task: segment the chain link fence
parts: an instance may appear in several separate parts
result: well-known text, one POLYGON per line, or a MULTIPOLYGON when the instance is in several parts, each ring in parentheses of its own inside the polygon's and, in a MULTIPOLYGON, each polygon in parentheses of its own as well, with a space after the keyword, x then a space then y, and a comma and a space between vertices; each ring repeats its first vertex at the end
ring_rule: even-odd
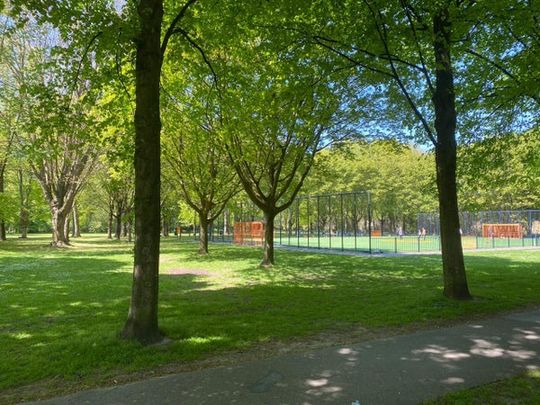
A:
MULTIPOLYGON (((285 210, 275 218, 274 236, 274 245, 291 248, 378 253, 408 253, 437 252, 441 250, 440 233, 440 225, 438 213, 420 213, 417 217, 416 229, 406 220, 396 215, 383 222, 379 213, 374 217, 371 194, 367 191, 300 196, 285 210)), ((460 218, 463 249, 523 248, 530 247, 540 247, 540 210, 461 212, 460 218), (511 227, 514 231, 505 235, 502 230, 511 227)), ((235 202, 226 208, 220 216, 211 225, 209 231, 209 241, 234 243, 234 224, 239 222, 260 221, 264 219, 262 213, 253 203, 235 202)), ((190 228, 194 237, 198 236, 199 229, 195 215, 194 221, 190 228)))

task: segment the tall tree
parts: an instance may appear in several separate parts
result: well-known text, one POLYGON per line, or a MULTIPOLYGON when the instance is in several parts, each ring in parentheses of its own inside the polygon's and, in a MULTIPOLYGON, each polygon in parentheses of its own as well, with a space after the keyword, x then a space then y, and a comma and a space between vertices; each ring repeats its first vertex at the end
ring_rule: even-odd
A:
POLYGON ((189 101, 179 111, 170 105, 164 131, 165 145, 164 156, 167 163, 166 176, 168 187, 179 188, 183 198, 190 207, 198 213, 200 226, 199 239, 199 254, 204 255, 208 254, 208 239, 209 227, 221 214, 229 201, 239 190, 239 183, 234 169, 229 162, 227 154, 223 144, 223 137, 219 113, 212 113, 213 108, 210 104, 217 106, 203 94, 199 94, 191 87, 189 101))
POLYGON ((305 87, 305 82, 309 83, 309 79, 297 80, 295 85, 288 85, 289 77, 280 83, 273 80, 266 81, 262 75, 258 80, 254 79, 249 86, 246 82, 240 96, 235 96, 243 101, 241 106, 232 102, 234 110, 229 112, 226 145, 231 164, 235 169, 247 195, 264 212, 265 224, 264 253, 261 265, 267 267, 274 264, 274 220, 277 214, 289 207, 300 190, 311 168, 316 154, 331 137, 337 126, 337 113, 339 109, 339 98, 325 85, 320 82, 316 85, 305 87))
MULTIPOLYGON (((347 71, 357 89, 357 101, 370 101, 372 117, 376 124, 375 130, 387 136, 397 134, 412 135, 423 143, 429 142, 434 146, 440 211, 444 288, 444 296, 456 299, 470 299, 465 269, 459 227, 456 179, 457 134, 464 136, 468 128, 463 126, 458 130, 458 111, 462 117, 472 116, 484 118, 491 112, 481 109, 494 106, 486 103, 480 110, 456 97, 470 96, 476 90, 470 84, 484 82, 485 75, 479 74, 478 63, 486 64, 481 58, 471 59, 470 44, 477 44, 478 32, 482 31, 489 35, 491 43, 498 43, 497 37, 504 36, 501 28, 506 22, 502 15, 487 22, 483 19, 486 8, 475 1, 443 0, 429 3, 413 0, 386 1, 365 0, 361 2, 350 1, 335 3, 318 1, 306 12, 296 3, 297 8, 291 7, 297 15, 294 22, 283 22, 281 32, 286 32, 299 43, 311 42, 335 57, 335 63, 347 71), (403 127, 410 132, 404 134, 403 127)), ((513 49, 520 50, 519 38, 511 42, 504 37, 505 47, 489 49, 496 53, 485 55, 498 58, 513 49)), ((513 13, 512 2, 501 2, 513 13)), ((522 93, 514 101, 529 97, 522 93)), ((486 98, 486 93, 475 96, 486 98)), ((498 5, 496 10, 500 11, 503 6, 498 5)))
POLYGON ((129 313, 122 334, 125 338, 133 338, 143 343, 153 343, 162 340, 163 336, 158 327, 157 309, 158 305, 159 250, 160 232, 160 150, 161 115, 160 108, 160 81, 163 59, 170 40, 175 35, 179 35, 185 40, 192 43, 186 27, 181 26, 185 21, 186 15, 197 0, 188 0, 172 14, 162 37, 162 30, 164 9, 162 0, 139 0, 136 5, 136 12, 138 23, 138 29, 134 39, 136 47, 135 82, 136 105, 135 116, 135 249, 132 297, 129 313))

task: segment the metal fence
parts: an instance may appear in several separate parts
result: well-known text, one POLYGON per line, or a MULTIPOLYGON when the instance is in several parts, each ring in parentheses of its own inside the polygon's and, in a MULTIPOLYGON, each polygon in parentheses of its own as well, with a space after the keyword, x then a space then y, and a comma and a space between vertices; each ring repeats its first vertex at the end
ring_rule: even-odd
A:
MULTIPOLYGON (((485 224, 513 224, 521 226, 523 237, 536 237, 540 236, 540 210, 500 210, 498 211, 460 212, 460 223, 462 235, 467 236, 484 236, 482 231, 485 224)), ((420 213, 418 216, 418 226, 426 229, 428 234, 436 235, 440 235, 440 222, 438 213, 420 213)))
MULTIPOLYGON (((403 253, 436 252, 441 250, 438 213, 419 213, 416 229, 407 224, 408 232, 404 232, 405 224, 399 221, 383 224, 373 218, 371 195, 368 191, 301 196, 275 218, 274 241, 276 246, 293 248, 348 251, 371 253, 403 253)), ((504 211, 466 212, 460 213, 460 221, 462 232, 462 244, 464 249, 478 249, 540 247, 540 210, 528 210, 526 211, 504 211), (486 224, 522 224, 523 233, 520 238, 512 237, 483 237, 481 225, 486 224)), ((263 220, 262 212, 253 204, 244 202, 236 202, 225 209, 221 216, 209 227, 209 241, 233 243, 234 223, 239 222, 263 220)), ((198 225, 194 222, 194 236, 198 235, 198 225)))

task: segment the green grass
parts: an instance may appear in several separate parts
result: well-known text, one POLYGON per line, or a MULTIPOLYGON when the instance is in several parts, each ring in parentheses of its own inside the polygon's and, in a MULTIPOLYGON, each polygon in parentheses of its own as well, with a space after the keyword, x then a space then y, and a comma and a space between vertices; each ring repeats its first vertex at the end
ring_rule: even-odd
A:
POLYGON ((423 403, 426 405, 483 405, 487 404, 494 405, 523 404, 535 405, 540 404, 540 371, 532 371, 525 374, 515 377, 499 381, 489 384, 448 394, 438 399, 423 403))
MULTIPOLYGON (((275 242, 284 246, 300 247, 307 248, 307 247, 325 249, 369 251, 370 245, 369 237, 363 236, 357 236, 356 238, 352 236, 334 236, 330 237, 326 236, 317 237, 317 235, 306 237, 298 237, 293 234, 290 236, 275 234, 275 242)), ((413 252, 433 252, 440 251, 440 238, 436 236, 428 236, 425 238, 419 238, 416 236, 405 236, 401 238, 393 236, 371 237, 371 248, 372 252, 400 253, 413 252)), ((463 249, 483 249, 517 247, 531 247, 540 246, 540 241, 535 238, 525 238, 521 239, 511 238, 486 238, 470 236, 462 236, 463 249)))
POLYGON ((160 286, 160 326, 174 342, 164 347, 145 347, 119 340, 117 336, 127 315, 131 288, 132 246, 124 242, 109 241, 102 237, 83 237, 70 249, 48 248, 46 236, 25 241, 11 240, 0 245, 0 346, 3 350, 0 365, 0 391, 49 379, 83 385, 98 381, 109 381, 117 375, 179 362, 185 363, 215 355, 223 351, 249 348, 261 343, 303 338, 324 331, 345 331, 358 326, 368 328, 399 327, 412 324, 429 325, 434 321, 456 320, 540 303, 537 287, 540 283, 540 250, 503 251, 470 254, 466 257, 472 293, 481 299, 469 302, 453 302, 442 297, 441 257, 435 256, 378 258, 374 257, 354 257, 285 251, 277 251, 278 264, 271 271, 258 268, 262 252, 258 249, 212 244, 210 256, 202 258, 195 255, 197 245, 169 238, 162 242, 160 286), (181 268, 206 270, 208 276, 167 274, 181 268))

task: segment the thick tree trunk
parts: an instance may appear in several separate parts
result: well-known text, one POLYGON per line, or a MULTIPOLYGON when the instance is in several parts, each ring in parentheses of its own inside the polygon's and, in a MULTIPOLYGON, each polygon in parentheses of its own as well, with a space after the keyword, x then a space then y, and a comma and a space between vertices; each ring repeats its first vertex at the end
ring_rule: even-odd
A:
POLYGON ((449 21, 449 13, 447 9, 443 9, 434 16, 434 46, 436 66, 436 86, 433 101, 435 109, 435 129, 437 134, 436 157, 437 181, 439 204, 444 285, 444 296, 455 299, 470 299, 471 297, 468 287, 461 243, 458 209, 456 178, 456 164, 457 158, 456 129, 457 115, 455 107, 455 98, 450 48, 451 25, 449 21))
POLYGON ((70 244, 67 238, 65 233, 66 229, 66 216, 64 212, 53 207, 52 210, 52 241, 51 245, 57 247, 62 247, 70 244))
POLYGON ((80 224, 78 210, 76 205, 74 205, 72 211, 72 219, 73 223, 72 230, 72 237, 77 238, 81 237, 80 228, 80 224))
POLYGON ((163 15, 163 0, 141 0, 136 3, 139 17, 139 32, 136 41, 136 63, 135 70, 136 84, 135 141, 135 239, 133 282, 131 301, 128 317, 121 334, 124 338, 135 339, 144 344, 156 343, 162 340, 163 336, 158 327, 159 246, 160 242, 160 133, 161 129, 160 112, 160 78, 162 58, 161 49, 161 27, 163 15))
POLYGON ((207 217, 208 214, 205 212, 201 212, 199 215, 199 222, 200 226, 199 233, 199 255, 208 255, 208 233, 209 223, 207 217))
POLYGON ((267 267, 271 267, 275 263, 274 258, 274 226, 275 214, 272 212, 264 212, 265 224, 265 235, 263 243, 263 259, 260 266, 267 267))

